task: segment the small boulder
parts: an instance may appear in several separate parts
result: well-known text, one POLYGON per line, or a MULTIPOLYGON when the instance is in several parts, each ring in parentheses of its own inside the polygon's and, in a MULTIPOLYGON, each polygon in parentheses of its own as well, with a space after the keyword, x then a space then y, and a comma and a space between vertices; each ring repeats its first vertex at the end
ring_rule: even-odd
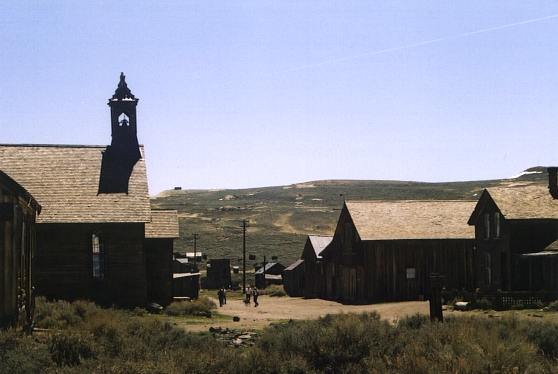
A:
POLYGON ((239 322, 240 321, 240 317, 236 316, 233 316, 233 321, 235 322, 239 322))

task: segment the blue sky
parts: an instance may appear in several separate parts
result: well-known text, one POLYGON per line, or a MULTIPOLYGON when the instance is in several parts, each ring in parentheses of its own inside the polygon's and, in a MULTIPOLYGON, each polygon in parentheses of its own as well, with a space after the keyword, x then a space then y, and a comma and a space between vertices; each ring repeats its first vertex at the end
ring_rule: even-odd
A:
POLYGON ((138 121, 140 143, 145 143, 151 194, 177 185, 186 188, 254 187, 323 179, 386 179, 444 181, 509 177, 530 166, 558 164, 558 22, 557 1, 344 1, 291 1, 63 2, 3 2, 0 8, 0 143, 23 143, 109 144, 110 140, 109 109, 106 102, 116 87, 120 71, 124 71, 133 93, 139 98, 138 121))

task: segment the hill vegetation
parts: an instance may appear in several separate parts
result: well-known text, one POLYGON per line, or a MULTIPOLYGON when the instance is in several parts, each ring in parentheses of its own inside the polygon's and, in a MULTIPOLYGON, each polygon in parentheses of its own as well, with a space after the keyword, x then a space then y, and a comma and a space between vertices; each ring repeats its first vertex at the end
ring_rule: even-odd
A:
POLYGON ((241 220, 248 219, 247 253, 256 255, 255 263, 261 263, 265 254, 268 262, 272 256, 277 256, 280 263, 288 264, 299 258, 307 234, 320 234, 329 235, 333 233, 343 200, 387 200, 412 199, 439 200, 443 199, 476 200, 483 188, 494 186, 527 183, 546 183, 547 175, 544 167, 534 167, 527 170, 515 178, 495 180, 442 183, 427 183, 402 181, 330 180, 308 182, 282 186, 242 189, 212 190, 167 190, 151 199, 153 208, 179 210, 181 238, 176 241, 175 248, 180 252, 193 251, 192 233, 199 233, 198 249, 211 258, 230 258, 233 264, 238 264, 242 254, 242 237, 241 220))

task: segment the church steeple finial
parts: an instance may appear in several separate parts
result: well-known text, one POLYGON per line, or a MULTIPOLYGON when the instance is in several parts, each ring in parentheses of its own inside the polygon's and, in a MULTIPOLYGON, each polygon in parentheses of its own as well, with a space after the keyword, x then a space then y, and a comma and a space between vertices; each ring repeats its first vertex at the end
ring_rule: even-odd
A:
POLYGON ((125 80, 125 76, 123 72, 121 72, 120 76, 120 80, 113 96, 112 95, 112 100, 136 100, 135 96, 132 94, 130 89, 129 89, 125 80))

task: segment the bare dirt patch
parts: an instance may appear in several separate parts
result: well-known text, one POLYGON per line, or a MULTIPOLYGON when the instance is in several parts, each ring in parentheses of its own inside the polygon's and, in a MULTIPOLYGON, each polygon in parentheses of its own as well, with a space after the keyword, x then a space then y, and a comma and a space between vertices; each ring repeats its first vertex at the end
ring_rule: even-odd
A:
POLYGON ((206 331, 211 327, 219 327, 235 329, 261 329, 274 322, 290 320, 306 320, 315 319, 329 314, 375 312, 379 313, 382 318, 391 321, 395 321, 404 317, 418 313, 428 314, 428 302, 415 301, 361 305, 346 305, 336 302, 317 299, 308 299, 288 297, 271 297, 263 295, 259 299, 260 306, 256 307, 251 303, 248 307, 241 300, 235 299, 228 300, 227 304, 217 311, 222 315, 227 316, 231 319, 221 318, 215 321, 210 320, 193 325, 185 323, 179 325, 190 331, 206 331), (233 316, 241 317, 239 322, 233 322, 233 316))

